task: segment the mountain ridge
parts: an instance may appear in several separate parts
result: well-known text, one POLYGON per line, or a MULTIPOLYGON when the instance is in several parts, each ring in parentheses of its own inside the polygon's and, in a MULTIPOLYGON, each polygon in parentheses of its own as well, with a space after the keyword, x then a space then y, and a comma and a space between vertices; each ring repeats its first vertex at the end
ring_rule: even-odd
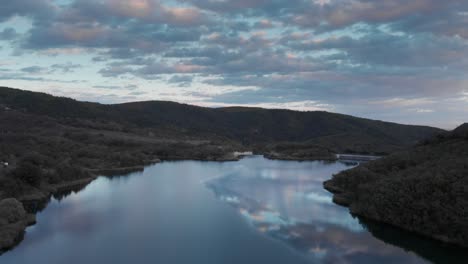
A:
MULTIPOLYGON (((14 89, 4 87, 0 87, 0 103, 13 108, 25 108, 29 113, 45 115, 60 118, 76 118, 108 120, 123 123, 129 126, 159 129, 165 126, 176 130, 187 131, 204 136, 220 136, 250 144, 258 142, 286 141, 299 142, 327 136, 348 134, 368 136, 378 141, 379 138, 386 140, 393 145, 411 145, 434 134, 444 132, 444 130, 425 126, 403 125, 395 123, 377 120, 373 120, 341 114, 322 111, 301 112, 291 110, 236 107, 216 108, 209 108, 167 101, 145 101, 124 103, 109 105, 87 102, 81 102, 73 99, 14 89)), ((391 150, 376 149, 371 151, 380 152, 391 152, 391 150)))

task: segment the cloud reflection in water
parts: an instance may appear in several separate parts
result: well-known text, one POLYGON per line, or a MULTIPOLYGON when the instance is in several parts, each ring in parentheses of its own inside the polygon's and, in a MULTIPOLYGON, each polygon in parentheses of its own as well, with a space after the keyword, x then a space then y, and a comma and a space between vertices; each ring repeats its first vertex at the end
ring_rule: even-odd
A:
POLYGON ((359 220, 354 218, 349 214, 348 209, 335 205, 332 201, 332 196, 322 188, 322 182, 338 172, 350 167, 344 164, 338 163, 327 164, 320 162, 282 162, 276 163, 260 162, 247 162, 249 166, 242 166, 223 177, 211 180, 205 184, 214 192, 219 199, 228 203, 239 211, 255 229, 287 244, 304 254, 314 262, 323 263, 374 263, 378 261, 385 263, 403 262, 408 263, 421 263, 422 261, 398 248, 390 246, 375 238, 360 224, 359 220))

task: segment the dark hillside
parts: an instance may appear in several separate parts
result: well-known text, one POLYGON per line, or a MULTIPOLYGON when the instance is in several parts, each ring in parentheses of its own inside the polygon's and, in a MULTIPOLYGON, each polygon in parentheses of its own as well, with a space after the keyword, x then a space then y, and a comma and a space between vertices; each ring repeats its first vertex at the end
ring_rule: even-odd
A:
POLYGON ((249 145, 262 145, 279 142, 302 142, 306 141, 329 148, 334 151, 382 153, 388 153, 414 144, 421 140, 442 132, 442 130, 428 127, 403 125, 393 123, 371 120, 344 115, 325 112, 301 112, 286 110, 271 110, 256 108, 231 107, 227 108, 206 108, 170 102, 156 101, 127 103, 114 105, 105 105, 94 103, 80 102, 67 98, 56 97, 41 93, 37 93, 7 88, 0 88, 0 104, 15 109, 27 112, 61 119, 68 118, 97 120, 122 124, 128 129, 133 128, 148 129, 161 135, 166 133, 204 137, 227 138, 249 145))
POLYGON ((325 183, 325 187, 336 194, 334 198, 337 203, 350 206, 351 212, 374 220, 384 222, 446 242, 449 242, 468 247, 468 126, 464 124, 450 133, 443 134, 426 141, 411 149, 393 154, 380 160, 361 165, 352 170, 346 171, 334 176, 332 180, 325 183))
POLYGON ((43 93, 24 91, 23 90, 0 87, 0 105, 6 106, 15 109, 35 114, 44 115, 57 118, 61 117, 80 118, 106 118, 106 106, 97 104, 77 101, 73 99, 62 97, 56 97, 43 93))

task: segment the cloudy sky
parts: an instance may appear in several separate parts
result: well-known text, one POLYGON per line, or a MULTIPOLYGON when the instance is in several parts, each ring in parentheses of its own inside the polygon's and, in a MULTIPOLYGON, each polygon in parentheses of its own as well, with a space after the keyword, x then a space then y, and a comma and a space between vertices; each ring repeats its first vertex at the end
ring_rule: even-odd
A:
POLYGON ((303 110, 323 110, 404 123, 433 125, 445 128, 452 128, 468 119, 468 0, 190 0, 2 0, 0 8, 0 85, 67 96, 82 100, 110 103, 147 100, 169 100, 206 106, 242 105, 303 110))

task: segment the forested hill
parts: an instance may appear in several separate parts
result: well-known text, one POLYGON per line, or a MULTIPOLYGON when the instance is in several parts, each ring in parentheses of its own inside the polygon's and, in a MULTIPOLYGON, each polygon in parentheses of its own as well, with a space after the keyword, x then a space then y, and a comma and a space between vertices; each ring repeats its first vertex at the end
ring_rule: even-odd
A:
POLYGON ((382 159, 364 164, 334 176, 332 180, 326 182, 324 186, 335 194, 335 202, 350 206, 352 213, 371 219, 387 223, 443 241, 449 242, 468 247, 468 124, 464 124, 451 132, 439 135, 405 151, 395 153, 382 159))
POLYGON ((231 107, 225 108, 206 108, 170 102, 158 101, 139 102, 110 105, 77 101, 72 99, 52 96, 47 94, 0 87, 0 105, 32 114, 43 115, 61 120, 66 119, 92 120, 96 122, 121 124, 129 129, 135 128, 152 130, 159 135, 186 135, 201 137, 208 137, 225 138, 249 145, 253 144, 257 145, 280 142, 305 142, 326 147, 338 151, 363 152, 388 152, 414 144, 421 140, 443 131, 439 129, 430 127, 403 125, 354 117, 346 115, 324 112, 302 112, 286 110, 270 110, 258 108, 231 107))

